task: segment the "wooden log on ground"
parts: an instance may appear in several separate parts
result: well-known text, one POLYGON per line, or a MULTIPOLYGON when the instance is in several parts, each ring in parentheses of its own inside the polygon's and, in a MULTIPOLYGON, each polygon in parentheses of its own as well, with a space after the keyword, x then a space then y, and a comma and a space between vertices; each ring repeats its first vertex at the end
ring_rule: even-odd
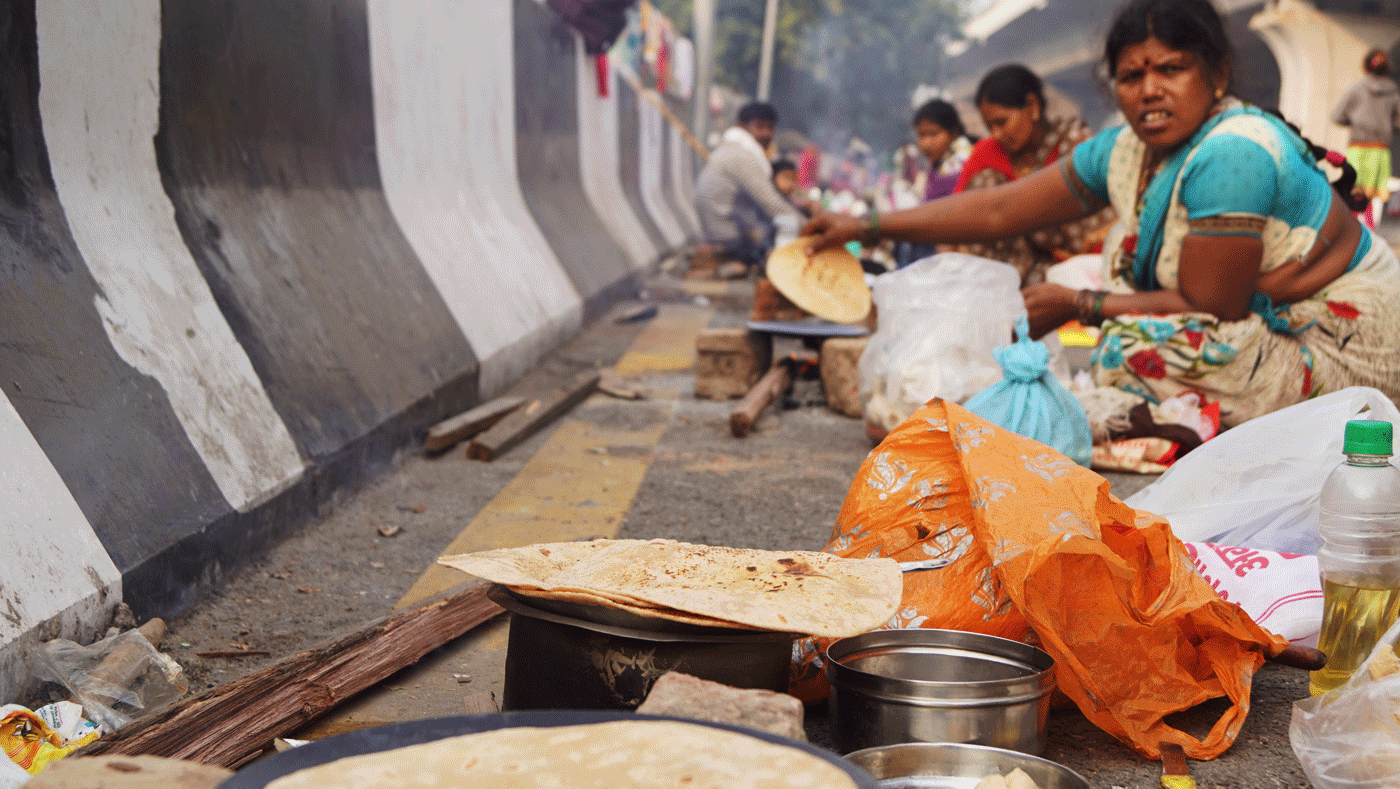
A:
POLYGON ((476 460, 487 461, 493 460, 523 441, 539 429, 563 414, 594 392, 601 377, 598 371, 587 371, 578 375, 569 383, 515 411, 486 431, 474 438, 468 448, 468 456, 476 460))
POLYGON ((293 732, 332 707, 417 661, 430 652, 501 613, 503 609, 485 597, 488 584, 473 581, 425 601, 412 608, 387 616, 323 645, 296 654, 258 672, 153 712, 79 750, 73 755, 152 755, 233 768, 256 756, 277 737, 293 732))
POLYGON ((441 422, 430 428, 423 444, 424 449, 429 452, 441 452, 488 429, 526 402, 523 397, 501 397, 471 409, 441 422))
POLYGON ((748 393, 733 410, 730 417, 730 427, 733 437, 742 437, 746 436, 765 408, 780 397, 791 384, 791 378, 786 366, 778 365, 771 368, 748 393))

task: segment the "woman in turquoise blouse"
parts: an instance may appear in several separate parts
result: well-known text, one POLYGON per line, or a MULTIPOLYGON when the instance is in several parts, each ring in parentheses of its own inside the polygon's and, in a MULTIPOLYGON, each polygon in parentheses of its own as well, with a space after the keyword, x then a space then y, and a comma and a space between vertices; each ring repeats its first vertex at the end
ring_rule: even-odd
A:
POLYGON ((1120 218, 1105 244, 1104 291, 1075 291, 1048 283, 1022 289, 1034 334, 1038 336, 1074 318, 1104 329, 1092 366, 1097 384, 1116 390, 1119 415, 1145 399, 1154 403, 1190 390, 1221 404, 1222 423, 1230 425, 1348 385, 1370 385, 1400 399, 1400 261, 1388 245, 1358 223, 1319 169, 1308 144, 1278 119, 1230 96, 1231 52, 1220 16, 1208 0, 1133 0, 1120 11, 1106 39, 1105 60, 1127 126, 1109 129, 1083 142, 1057 166, 994 189, 961 194, 905 211, 865 219, 820 215, 805 227, 815 250, 856 238, 888 237, 934 243, 960 242, 1002 237, 1087 216, 1111 204, 1120 218))

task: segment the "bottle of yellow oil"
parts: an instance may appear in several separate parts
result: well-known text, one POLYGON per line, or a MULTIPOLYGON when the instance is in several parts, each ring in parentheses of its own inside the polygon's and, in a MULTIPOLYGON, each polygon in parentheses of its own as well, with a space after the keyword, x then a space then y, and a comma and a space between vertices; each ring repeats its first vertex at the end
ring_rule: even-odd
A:
POLYGON ((1355 419, 1346 425, 1343 451, 1347 459, 1328 476, 1321 492, 1319 532, 1324 544, 1318 554, 1324 594, 1324 616, 1318 647, 1329 656, 1326 668, 1311 674, 1310 692, 1315 696, 1344 684, 1370 654, 1379 638, 1400 616, 1400 469, 1390 463, 1393 450, 1393 426, 1387 422, 1355 419))

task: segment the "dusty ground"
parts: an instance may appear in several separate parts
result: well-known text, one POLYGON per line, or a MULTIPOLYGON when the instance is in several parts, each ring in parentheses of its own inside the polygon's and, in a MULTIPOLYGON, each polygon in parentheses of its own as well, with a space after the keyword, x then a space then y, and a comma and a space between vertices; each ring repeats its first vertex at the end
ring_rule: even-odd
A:
MULTIPOLYGON (((331 512, 244 569, 227 587, 172 623, 164 647, 186 670, 196 690, 221 684, 385 614, 444 549, 523 468, 552 433, 549 429, 492 463, 469 461, 461 448, 433 458, 407 448, 390 473, 363 491, 344 497, 331 512), (200 658, 195 652, 234 649, 268 652, 264 657, 200 658)), ((859 423, 815 406, 765 415, 752 436, 736 441, 727 432, 728 403, 700 401, 691 397, 689 371, 637 375, 629 382, 651 395, 636 403, 595 396, 567 417, 591 426, 628 429, 657 424, 665 425, 642 483, 617 531, 625 537, 664 537, 735 546, 818 549, 824 545, 851 478, 870 447, 859 423)), ((441 650, 418 668, 386 680, 356 714, 420 717, 460 713, 463 692, 499 689, 506 625, 502 620, 441 650), (469 687, 453 676, 475 671, 469 687)), ((1255 682, 1255 705, 1235 747, 1218 761, 1191 764, 1200 786, 1308 787, 1287 742, 1287 724, 1292 702, 1306 694, 1304 672, 1267 666, 1255 682)), ((1096 788, 1157 786, 1161 766, 1143 760, 1070 709, 1052 714, 1048 757, 1080 770, 1096 788)), ((645 325, 604 321, 547 360, 522 388, 539 387, 578 369, 614 364, 645 325)), ((721 287, 709 290, 718 323, 733 322, 744 307, 721 287)), ((1181 726, 1200 734, 1220 711, 1205 709, 1184 716, 1181 726)), ((808 729, 814 742, 827 743, 825 710, 811 709, 808 729)), ((662 300, 693 299, 673 284, 661 283, 648 296, 662 300)), ((1141 478, 1114 477, 1120 496, 1146 482, 1141 478)))

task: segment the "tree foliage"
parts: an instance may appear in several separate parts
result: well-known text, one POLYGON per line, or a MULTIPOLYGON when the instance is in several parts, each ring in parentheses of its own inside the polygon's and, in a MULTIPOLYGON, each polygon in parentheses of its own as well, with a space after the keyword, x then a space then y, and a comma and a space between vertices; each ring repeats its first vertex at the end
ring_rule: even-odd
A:
MULTIPOLYGON (((785 125, 795 128, 831 150, 840 150, 852 136, 858 136, 877 147, 888 149, 908 139, 912 90, 921 83, 936 83, 941 75, 944 43, 957 37, 961 15, 958 0, 780 0, 771 95, 785 125)), ((718 0, 715 40, 714 82, 750 96, 756 93, 765 5, 764 0, 718 0)), ((692 0, 652 0, 687 35, 693 23, 692 0)))

